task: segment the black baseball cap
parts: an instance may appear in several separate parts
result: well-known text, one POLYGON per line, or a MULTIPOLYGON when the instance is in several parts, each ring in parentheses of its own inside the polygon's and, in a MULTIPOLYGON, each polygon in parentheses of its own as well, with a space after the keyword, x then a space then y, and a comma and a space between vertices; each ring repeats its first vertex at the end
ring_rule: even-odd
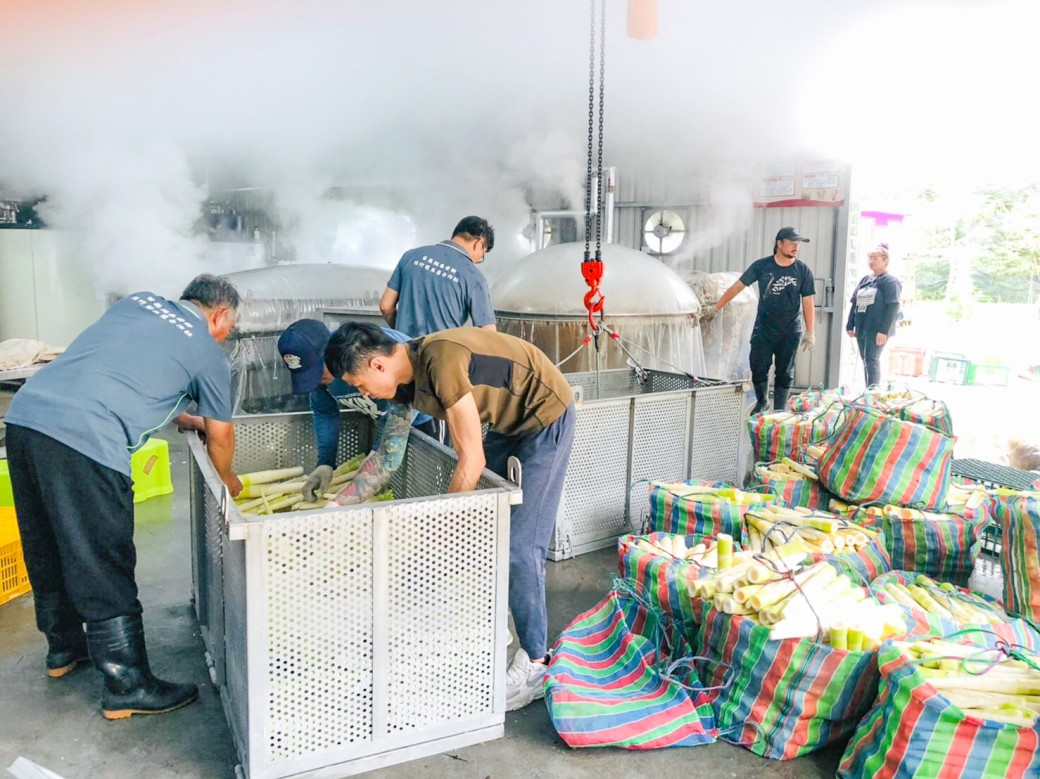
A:
POLYGON ((800 235, 796 228, 792 227, 782 227, 778 232, 775 239, 776 241, 787 240, 807 243, 811 240, 800 235))
POLYGON ((311 319, 302 319, 291 324, 280 336, 277 346, 283 360, 291 373, 292 390, 294 394, 306 394, 320 388, 324 369, 324 353, 332 334, 322 322, 311 319))

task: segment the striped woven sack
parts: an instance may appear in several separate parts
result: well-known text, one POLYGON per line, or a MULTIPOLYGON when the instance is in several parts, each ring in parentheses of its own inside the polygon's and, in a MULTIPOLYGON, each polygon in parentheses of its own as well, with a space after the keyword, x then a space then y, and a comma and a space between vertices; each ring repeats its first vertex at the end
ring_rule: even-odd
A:
POLYGON ((748 418, 747 424, 752 444, 752 453, 756 461, 769 462, 779 460, 786 456, 797 458, 800 452, 810 445, 822 441, 830 435, 840 418, 840 411, 837 407, 819 407, 806 413, 780 412, 754 415, 748 418))
POLYGON ((818 473, 825 488, 840 499, 857 503, 886 503, 940 510, 945 507, 945 497, 950 484, 954 439, 926 426, 890 418, 875 410, 858 405, 846 406, 846 418, 829 442, 817 465, 818 473))
POLYGON ((650 511, 646 532, 661 532, 702 537, 716 536, 720 533, 730 534, 736 539, 740 538, 744 515, 749 509, 760 508, 775 501, 775 495, 769 495, 769 500, 757 503, 743 503, 729 499, 705 500, 702 496, 683 494, 685 485, 732 489, 736 491, 735 487, 727 482, 716 482, 696 480, 671 484, 653 483, 649 489, 650 511))
MULTIPOLYGON (((972 642, 988 646, 997 646, 1001 643, 1020 646, 1035 652, 1040 652, 1040 630, 1025 620, 1011 617, 1005 622, 977 625, 933 614, 917 604, 912 606, 893 596, 888 588, 891 583, 898 583, 907 586, 917 582, 917 574, 907 571, 895 570, 876 578, 870 585, 871 594, 884 604, 895 603, 901 606, 906 614, 907 636, 912 638, 939 637, 963 634, 972 642)), ((979 600, 999 606, 999 602, 984 593, 952 585, 952 590, 939 588, 923 583, 918 583, 940 605, 949 610, 952 601, 969 602, 979 600)))
POLYGON ((769 476, 765 469, 771 466, 778 464, 778 461, 768 463, 756 463, 752 471, 752 475, 748 485, 749 490, 771 492, 777 496, 777 503, 790 508, 799 507, 826 509, 828 498, 818 480, 804 479, 781 479, 769 476))
POLYGON ((877 701, 860 723, 840 762, 837 775, 841 779, 913 779, 920 776, 941 779, 1014 779, 1040 776, 1040 726, 1020 727, 967 715, 938 692, 893 642, 885 642, 878 654, 881 678, 877 701))
MULTIPOLYGON (((695 610, 690 598, 686 583, 690 568, 695 568, 690 563, 661 554, 654 554, 638 548, 635 543, 642 538, 655 542, 670 533, 652 533, 645 536, 627 535, 618 539, 618 568, 621 579, 630 584, 640 598, 655 608, 667 613, 676 625, 680 626, 688 638, 693 638, 700 615, 699 607, 695 610)), ((687 539, 689 546, 697 542, 692 536, 687 539)))
POLYGON ((1040 623, 1040 492, 1021 492, 1000 489, 994 491, 991 507, 995 521, 1000 525, 1002 532, 1002 543, 1001 559, 1004 575, 1003 595, 1008 612, 1040 623))
POLYGON ((732 666, 727 671, 722 664, 703 676, 706 685, 722 687, 713 704, 721 737, 768 758, 785 760, 808 754, 847 737, 875 697, 878 678, 875 653, 834 649, 809 639, 769 640, 770 629, 745 617, 723 614, 706 604, 698 653, 732 666))
POLYGON ((980 501, 957 512, 944 514, 925 512, 893 506, 882 506, 880 515, 868 515, 863 510, 853 513, 853 522, 883 532, 885 545, 894 569, 918 572, 933 578, 960 586, 967 586, 981 549, 983 531, 989 520, 986 495, 980 491, 980 501))
POLYGON ((598 605, 580 615, 560 634, 546 675, 545 696, 550 720, 563 741, 572 747, 617 747, 639 749, 700 745, 718 740, 709 691, 703 690, 688 662, 692 652, 683 639, 667 629, 664 615, 639 603, 638 599, 615 589, 598 605))
POLYGON ((792 395, 788 400, 788 410, 796 412, 807 412, 819 406, 828 404, 841 398, 841 391, 821 388, 809 388, 802 392, 792 395))
POLYGON ((921 398, 899 408, 899 418, 907 421, 932 427, 949 436, 953 436, 953 426, 952 417, 948 407, 944 401, 927 398, 921 398))

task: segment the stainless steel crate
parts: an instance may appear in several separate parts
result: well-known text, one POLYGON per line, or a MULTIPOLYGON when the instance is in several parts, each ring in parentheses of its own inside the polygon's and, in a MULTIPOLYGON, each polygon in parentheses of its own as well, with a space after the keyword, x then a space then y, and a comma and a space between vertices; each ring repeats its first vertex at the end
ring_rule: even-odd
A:
MULTIPOLYGON (((516 487, 486 471, 475 492, 444 495, 456 462, 454 452, 412 430, 406 457, 391 484, 397 501, 257 518, 242 517, 227 496, 198 436, 189 434, 194 600, 213 681, 219 689, 243 773, 251 779, 305 776, 345 776, 503 736, 510 502, 520 499, 516 487)), ((278 414, 236 418, 236 470, 240 472, 310 463, 315 457, 311 414, 278 414)), ((372 436, 369 418, 346 411, 342 416, 340 454, 343 458, 367 449, 372 436)))
POLYGON ((642 382, 633 369, 566 374, 569 382, 576 390, 577 419, 574 444, 555 530, 549 549, 549 559, 556 561, 614 544, 617 536, 640 524, 648 509, 648 488, 642 480, 681 480, 691 478, 730 480, 738 479, 738 457, 743 411, 743 389, 740 383, 692 379, 684 375, 648 370, 642 382))

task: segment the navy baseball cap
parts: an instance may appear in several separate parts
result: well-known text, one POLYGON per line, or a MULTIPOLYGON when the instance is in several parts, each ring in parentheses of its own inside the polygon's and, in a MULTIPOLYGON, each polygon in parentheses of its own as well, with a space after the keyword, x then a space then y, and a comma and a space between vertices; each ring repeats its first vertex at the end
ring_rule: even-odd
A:
POLYGON ((782 227, 778 232, 775 239, 777 241, 786 240, 809 243, 811 240, 800 235, 796 228, 792 227, 782 227))
POLYGON ((278 349, 291 374, 292 390, 294 394, 307 394, 319 388, 324 369, 324 353, 331 336, 330 332, 322 322, 311 319, 302 319, 293 323, 283 332, 278 341, 278 349))

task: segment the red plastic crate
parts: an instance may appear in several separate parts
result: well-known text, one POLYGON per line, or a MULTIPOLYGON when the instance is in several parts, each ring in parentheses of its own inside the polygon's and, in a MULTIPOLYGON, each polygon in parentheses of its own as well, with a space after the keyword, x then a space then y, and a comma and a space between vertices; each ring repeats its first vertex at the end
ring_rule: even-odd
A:
POLYGON ((920 348, 902 347, 894 347, 889 352, 889 364, 888 373, 895 375, 918 377, 924 374, 925 350, 920 348))

